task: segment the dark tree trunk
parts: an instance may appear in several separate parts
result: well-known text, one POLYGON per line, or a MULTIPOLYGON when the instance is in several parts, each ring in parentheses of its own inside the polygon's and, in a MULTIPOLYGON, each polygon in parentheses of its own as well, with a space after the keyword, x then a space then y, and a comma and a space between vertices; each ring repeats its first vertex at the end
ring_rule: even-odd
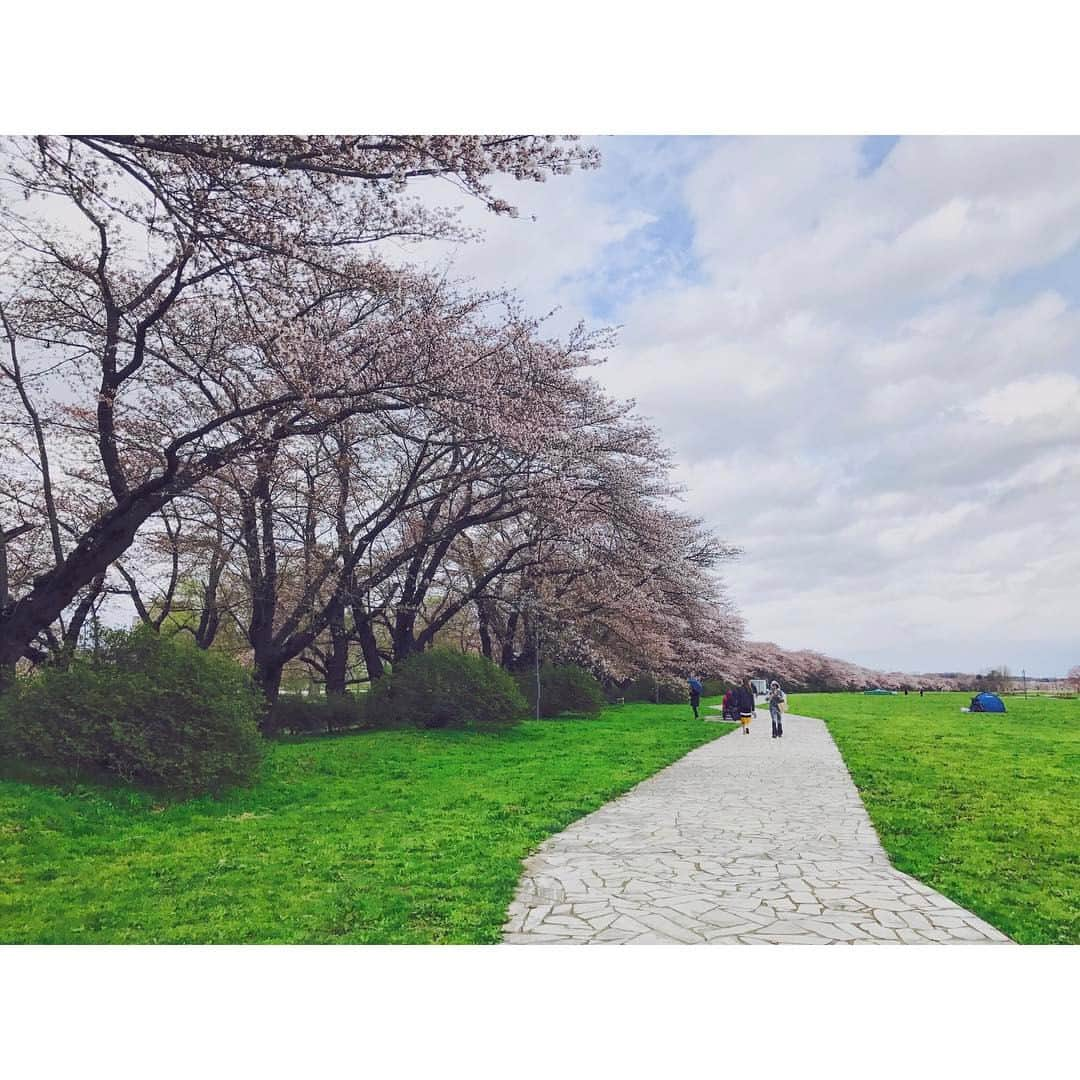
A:
POLYGON ((325 662, 325 685, 327 695, 344 695, 346 691, 349 651, 349 642, 344 620, 344 604, 335 603, 330 614, 329 623, 331 646, 325 662))
POLYGON ((62 563, 35 579, 33 588, 6 611, 0 612, 0 672, 11 668, 31 645, 38 633, 54 623, 75 596, 128 550, 139 527, 171 497, 157 490, 125 499, 122 504, 102 518, 96 527, 87 533, 62 563))
POLYGON ((369 680, 373 682, 384 675, 384 666, 378 650, 377 641, 369 619, 355 619, 356 627, 356 634, 360 644, 368 674, 369 680))
POLYGON ((8 534, 0 528, 0 614, 7 609, 9 603, 8 590, 8 574, 7 551, 8 534))
POLYGON ((326 662, 325 681, 325 688, 327 696, 343 696, 347 690, 348 652, 346 640, 340 643, 334 641, 326 662))
POLYGON ((218 593, 221 578, 225 568, 225 559, 215 552, 211 559, 207 581, 203 589, 202 608, 195 634, 196 644, 203 649, 209 649, 215 639, 220 626, 221 614, 218 602, 218 593))
POLYGON ((53 660, 58 666, 66 668, 75 654, 86 619, 90 616, 104 586, 104 573, 95 578, 88 593, 81 599, 68 624, 63 638, 61 653, 53 660))
POLYGON ((215 600, 210 600, 201 612, 200 621, 195 636, 196 644, 203 649, 210 649, 216 636, 220 625, 220 616, 215 600))
POLYGON ((275 703, 279 694, 284 662, 280 657, 273 655, 268 657, 256 658, 253 675, 256 684, 262 692, 266 700, 268 707, 272 707, 275 703))
POLYGON ((507 620, 505 637, 503 638, 500 663, 504 669, 512 670, 514 666, 514 649, 517 625, 519 616, 517 612, 511 612, 507 620))
POLYGON ((394 663, 398 663, 407 658, 414 651, 415 641, 414 631, 415 627, 416 611, 411 607, 403 607, 398 609, 395 619, 392 637, 394 663))
POLYGON ((485 604, 478 600, 476 605, 478 620, 478 630, 481 646, 481 654, 491 661, 493 657, 493 651, 489 620, 485 604))

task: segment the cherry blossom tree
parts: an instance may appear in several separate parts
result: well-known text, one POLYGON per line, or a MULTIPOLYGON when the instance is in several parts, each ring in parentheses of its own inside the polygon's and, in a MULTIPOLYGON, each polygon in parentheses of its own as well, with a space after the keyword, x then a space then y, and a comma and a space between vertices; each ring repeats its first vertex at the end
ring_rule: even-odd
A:
POLYGON ((9 439, 27 448, 34 492, 0 506, 4 557, 11 564, 11 546, 46 552, 13 593, 10 574, 0 618, 0 672, 5 672, 130 547, 141 524, 227 466, 351 416, 408 407, 418 401, 455 400, 463 369, 437 342, 452 316, 440 299, 440 285, 363 253, 367 245, 386 238, 457 234, 452 216, 407 196, 407 185, 422 178, 440 178, 485 201, 496 213, 513 211, 490 194, 490 178, 498 172, 533 180, 595 163, 594 151, 550 137, 301 137, 79 136, 7 140, 4 150, 5 190, 20 193, 0 206, 0 295, 5 361, 0 376, 0 407, 9 439), (60 488, 97 496, 97 514, 66 536, 60 488))
POLYGON ((593 150, 553 137, 302 137, 81 136, 8 141, 4 158, 8 188, 24 196, 0 204, 0 450, 0 673, 22 656, 64 655, 107 598, 124 596, 142 621, 162 632, 190 633, 202 647, 241 642, 270 701, 288 664, 305 663, 339 694, 353 676, 357 646, 368 678, 451 632, 511 668, 544 658, 580 661, 611 679, 722 669, 738 648, 742 628, 716 571, 735 552, 677 509, 668 456, 652 429, 587 378, 607 339, 579 329, 555 341, 507 295, 482 294, 379 257, 381 240, 462 235, 453 216, 411 193, 444 182, 502 214, 515 212, 491 191, 495 174, 531 181, 596 163, 593 150))
MULTIPOLYGON (((356 669, 349 650, 359 644, 368 678, 452 632, 510 667, 529 664, 541 626, 545 656, 578 660, 605 674, 685 670, 733 644, 739 625, 711 570, 733 552, 668 507, 667 458, 653 431, 582 375, 600 341, 574 334, 565 343, 542 339, 537 326, 515 316, 511 305, 493 323, 458 321, 457 357, 482 356, 489 384, 499 388, 499 407, 487 402, 482 424, 465 405, 465 390, 450 404, 354 417, 219 473, 210 486, 224 492, 232 574, 246 597, 242 616, 257 676, 272 699, 284 666, 298 659, 312 667, 331 692, 342 692, 356 669)), ((220 549, 218 501, 202 533, 209 539, 208 564, 220 549)))
MULTIPOLYGON (((541 647, 547 657, 581 662, 608 678, 623 680, 642 671, 667 676, 715 663, 737 643, 742 627, 714 571, 737 552, 705 531, 698 522, 672 509, 673 492, 667 480, 668 458, 652 429, 608 401, 595 424, 562 441, 551 475, 552 482, 521 520, 499 537, 503 546, 517 543, 521 533, 534 550, 533 560, 512 577, 502 577, 475 594, 480 646, 509 667, 528 667, 541 647)), ((499 552, 500 546, 489 544, 473 554, 472 577, 499 552)))
MULTIPOLYGON (((214 521, 221 524, 221 505, 228 506, 226 532, 248 594, 247 631, 258 679, 272 700, 284 665, 300 656, 320 668, 333 690, 340 692, 350 638, 358 638, 373 678, 381 672, 371 619, 386 613, 393 596, 390 658, 396 661, 431 642, 441 626, 468 602, 468 597, 450 597, 440 614, 416 628, 416 616, 437 577, 447 574, 447 557, 456 538, 468 530, 518 515, 541 484, 548 446, 562 446, 567 427, 596 407, 597 390, 577 377, 598 341, 580 332, 561 342, 541 339, 535 326, 506 304, 473 297, 471 307, 457 301, 450 307, 454 344, 424 339, 423 348, 438 345, 452 355, 454 371, 441 385, 441 394, 401 407, 354 415, 284 443, 272 441, 253 457, 228 465, 202 485, 223 493, 224 505, 214 501, 214 521), (351 611, 352 629, 346 632, 345 617, 351 611), (329 632, 329 650, 319 639, 329 632)), ((211 562, 223 543, 208 521, 201 531, 211 539, 211 562)))
POLYGON ((889 689, 962 690, 973 685, 975 676, 959 674, 918 674, 878 671, 809 650, 785 650, 770 642, 743 642, 714 673, 717 677, 740 681, 746 677, 778 680, 785 689, 809 691, 849 691, 873 688, 889 689))

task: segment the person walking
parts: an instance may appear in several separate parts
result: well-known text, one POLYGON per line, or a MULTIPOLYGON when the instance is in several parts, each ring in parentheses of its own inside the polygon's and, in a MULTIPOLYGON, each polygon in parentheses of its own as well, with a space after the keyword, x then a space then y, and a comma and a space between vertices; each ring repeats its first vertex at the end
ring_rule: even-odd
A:
POLYGON ((783 709, 786 704, 786 696, 775 679, 770 684, 769 701, 769 706, 772 725, 772 738, 779 738, 783 736, 782 715, 783 709))
POLYGON ((755 702, 753 690, 750 679, 746 678, 743 684, 737 691, 737 707, 744 734, 749 735, 750 731, 750 725, 755 713, 755 702))
POLYGON ((699 708, 701 695, 703 691, 702 684, 696 675, 691 675, 688 680, 690 702, 694 715, 694 719, 699 719, 699 708))
POLYGON ((725 693, 723 700, 723 710, 722 714, 725 720, 733 722, 737 722, 738 718, 737 699, 737 688, 729 688, 725 693))

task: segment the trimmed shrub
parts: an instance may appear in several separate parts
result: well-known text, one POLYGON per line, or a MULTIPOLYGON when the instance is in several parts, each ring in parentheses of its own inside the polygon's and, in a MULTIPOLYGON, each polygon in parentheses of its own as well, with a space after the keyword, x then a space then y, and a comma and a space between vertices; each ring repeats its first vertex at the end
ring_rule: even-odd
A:
POLYGON ((326 695, 323 700, 325 731, 330 732, 365 726, 365 711, 366 695, 347 692, 342 695, 326 695))
POLYGON ((723 680, 707 678, 702 680, 703 691, 702 696, 707 697, 723 696, 727 688, 723 680))
POLYGON ((109 773, 131 783, 186 794, 211 792, 255 779, 265 749, 256 726, 262 703, 246 671, 227 657, 142 628, 108 632, 103 650, 96 656, 76 656, 66 669, 47 667, 18 683, 6 694, 0 716, 0 746, 12 756, 73 775, 109 773))
POLYGON ((310 702, 305 698, 281 692, 275 702, 260 719, 259 726, 263 735, 271 738, 286 734, 298 734, 314 732, 323 730, 321 711, 315 702, 310 702))
POLYGON ((511 675, 482 656, 462 653, 447 649, 435 649, 409 657, 388 674, 377 680, 368 694, 364 711, 370 727, 484 728, 506 726, 516 722, 526 713, 527 707, 511 675))
MULTIPOLYGON (((587 671, 576 665, 545 665, 540 670, 540 715, 546 719, 565 713, 592 715, 598 713, 605 703, 603 691, 598 681, 587 671)), ((536 683, 535 674, 522 672, 516 678, 531 715, 536 715, 536 683)))
POLYGON ((280 694, 273 706, 261 722, 261 729, 264 734, 273 737, 284 733, 301 734, 320 732, 328 733, 364 726, 364 697, 347 693, 343 695, 332 695, 311 697, 289 694, 280 694))

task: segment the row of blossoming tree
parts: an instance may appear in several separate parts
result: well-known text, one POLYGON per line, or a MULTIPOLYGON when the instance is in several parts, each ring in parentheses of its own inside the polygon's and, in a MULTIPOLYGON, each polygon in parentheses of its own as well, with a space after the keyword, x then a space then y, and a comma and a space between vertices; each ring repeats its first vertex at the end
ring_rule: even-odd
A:
POLYGON ((0 230, 0 680, 22 663, 65 662, 104 603, 122 595, 144 623, 246 656, 271 701, 290 666, 305 665, 333 694, 438 641, 455 640, 510 668, 544 657, 577 661, 612 679, 720 668, 742 629, 715 571, 732 550, 672 506, 668 458, 654 431, 588 377, 608 339, 581 329, 556 340, 509 295, 483 293, 384 256, 384 240, 458 236, 455 217, 414 196, 414 180, 439 177, 503 214, 515 211, 491 193, 498 174, 534 180, 597 164, 596 152, 570 139, 547 137, 73 137, 9 138, 3 149, 0 230))

